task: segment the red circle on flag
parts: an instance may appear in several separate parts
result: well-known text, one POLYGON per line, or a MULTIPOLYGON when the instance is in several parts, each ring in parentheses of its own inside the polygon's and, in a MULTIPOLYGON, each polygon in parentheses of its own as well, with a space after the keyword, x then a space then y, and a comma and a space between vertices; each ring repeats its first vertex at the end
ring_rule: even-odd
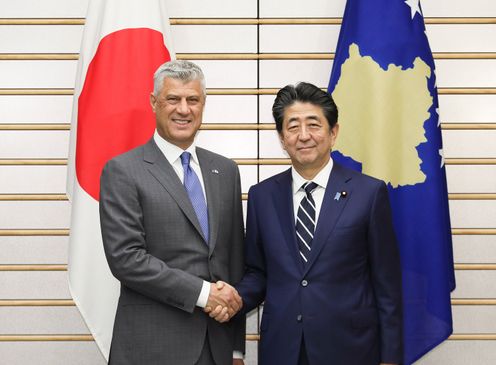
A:
POLYGON ((91 196, 98 201, 101 172, 106 162, 116 156, 146 142, 153 134, 155 127, 155 117, 150 105, 149 96, 153 89, 153 74, 160 65, 170 59, 170 54, 165 46, 162 33, 148 28, 123 29, 110 34, 101 40, 96 53, 88 68, 83 88, 78 100, 78 116, 76 154, 76 172, 79 185, 91 196))

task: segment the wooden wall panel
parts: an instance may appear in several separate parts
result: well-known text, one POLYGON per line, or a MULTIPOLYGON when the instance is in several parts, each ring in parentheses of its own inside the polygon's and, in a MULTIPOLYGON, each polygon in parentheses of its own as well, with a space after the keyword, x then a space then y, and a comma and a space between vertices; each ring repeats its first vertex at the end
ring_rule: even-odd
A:
MULTIPOLYGON (((69 292, 67 275, 67 271, 0 271, 0 299, 70 299, 71 297, 69 292)), ((9 334, 3 331, 2 334, 9 334)))
POLYGON ((78 53, 80 48, 83 26, 78 25, 3 25, 0 28, 0 38, 2 41, 0 44, 0 53, 78 53))
POLYGON ((72 111, 72 95, 0 95, 0 123, 65 123, 69 123, 72 111))
MULTIPOLYGON (((34 60, 36 61, 24 60, 17 61, 11 60, 0 61, 0 88, 66 88, 70 89, 74 88, 77 60, 34 60)), ((225 60, 203 60, 197 62, 204 72, 209 88, 253 88, 257 86, 257 63, 253 60, 240 60, 236 62, 225 60), (225 78, 226 73, 231 77, 225 78)))
POLYGON ((452 298, 462 298, 485 299, 496 298, 496 286, 494 285, 496 278, 496 270, 485 270, 471 271, 468 270, 464 271, 456 271, 456 281, 457 287, 452 294, 452 298))
POLYGON ((11 365, 24 365, 28 364, 47 365, 105 365, 106 363, 103 357, 100 353, 95 343, 89 341, 71 342, 67 341, 63 342, 48 342, 0 342, 0 352, 5 363, 11 365))
POLYGON ((67 264, 68 248, 68 236, 0 236, 0 263, 3 265, 57 265, 67 264))
POLYGON ((496 95, 492 94, 475 94, 470 95, 439 95, 440 113, 440 118, 442 122, 457 123, 494 123, 496 114, 496 95))
MULTIPOLYGON (((344 10, 345 1, 339 0, 330 1, 326 0, 313 0, 309 3, 298 0, 286 0, 283 7, 278 0, 264 0, 260 2, 260 16, 265 18, 286 17, 304 18, 335 17, 342 17, 344 10)), ((488 0, 476 0, 468 2, 464 0, 425 0, 421 2, 423 11, 425 17, 444 17, 448 16, 457 17, 479 17, 496 16, 496 11, 490 8, 488 0)))
POLYGON ((447 169, 448 192, 452 193, 496 193, 496 165, 448 165, 447 169))
POLYGON ((66 334, 88 334, 90 333, 76 306, 54 307, 47 306, 45 307, 12 307, 4 306, 0 308, 0 320, 2 324, 2 332, 14 335, 27 335, 29 334, 36 335, 41 333, 49 335, 66 334))
MULTIPOLYGON (((447 158, 453 157, 460 158, 479 158, 485 156, 496 156, 496 131, 453 131, 443 131, 443 136, 444 156, 447 158)), ((260 131, 260 154, 262 158, 287 158, 287 156, 281 147, 277 135, 275 131, 260 131)))
MULTIPOLYGON (((340 24, 332 25, 260 25, 260 53, 277 53, 288 52, 292 53, 305 52, 321 52, 325 53, 334 52, 336 46, 340 28, 340 24)), ((492 24, 432 24, 426 26, 432 52, 496 52, 496 46, 495 42, 489 42, 485 40, 496 38, 496 27, 492 24)))
POLYGON ((496 341, 480 341, 471 340, 467 341, 447 341, 431 352, 414 365, 465 365, 469 364, 488 365, 492 364, 494 357, 494 349, 496 346, 496 341))
MULTIPOLYGON (((166 0, 169 17, 204 18, 214 17, 217 18, 252 18, 257 16, 257 0, 245 0, 241 2, 235 2, 228 0, 209 0, 208 2, 200 1, 184 1, 166 0)), ((21 2, 14 2, 8 6, 3 7, 1 16, 7 18, 85 18, 88 0, 44 0, 41 2, 37 0, 25 0, 21 2)))
POLYGON ((66 166, 44 166, 0 165, 0 190, 1 194, 31 194, 64 193, 66 188, 66 178, 67 170, 66 166))
POLYGON ((70 224, 70 205, 68 201, 0 201, 0 229, 67 229, 70 224))
POLYGON ((496 262, 496 235, 457 235, 453 237, 453 241, 454 261, 458 263, 486 263, 490 264, 496 262))

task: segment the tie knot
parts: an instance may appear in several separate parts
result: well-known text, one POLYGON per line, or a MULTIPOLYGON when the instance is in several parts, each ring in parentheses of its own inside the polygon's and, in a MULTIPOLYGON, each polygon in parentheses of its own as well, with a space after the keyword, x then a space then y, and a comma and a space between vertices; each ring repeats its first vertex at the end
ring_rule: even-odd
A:
POLYGON ((191 155, 189 152, 184 152, 180 155, 181 161, 183 166, 189 166, 191 155))
POLYGON ((304 183, 302 187, 305 191, 307 195, 310 195, 315 189, 315 188, 319 185, 314 182, 311 181, 304 183))

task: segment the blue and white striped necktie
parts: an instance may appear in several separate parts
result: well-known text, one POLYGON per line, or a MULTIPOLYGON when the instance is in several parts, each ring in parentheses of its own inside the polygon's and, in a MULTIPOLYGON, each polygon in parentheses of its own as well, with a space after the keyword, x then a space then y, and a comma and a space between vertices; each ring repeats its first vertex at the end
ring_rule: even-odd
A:
POLYGON ((296 227, 296 232, 300 255, 305 263, 307 263, 310 256, 311 249, 316 223, 315 219, 316 211, 316 207, 315 202, 312 196, 312 193, 318 185, 312 181, 304 183, 302 187, 306 194, 301 201, 297 212, 296 227))

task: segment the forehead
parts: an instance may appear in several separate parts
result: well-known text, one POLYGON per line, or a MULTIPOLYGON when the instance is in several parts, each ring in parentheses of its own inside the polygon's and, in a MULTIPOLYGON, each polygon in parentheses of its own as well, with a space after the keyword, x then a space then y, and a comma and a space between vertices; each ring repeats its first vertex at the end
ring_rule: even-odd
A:
POLYGON ((303 120, 311 118, 313 119, 316 117, 320 119, 325 118, 322 107, 311 103, 305 102, 296 102, 284 108, 284 120, 287 121, 291 119, 301 119, 303 120))
POLYGON ((171 78, 165 78, 164 80, 162 89, 160 94, 164 95, 173 94, 188 96, 202 96, 202 86, 200 80, 194 80, 185 82, 182 80, 171 78))

